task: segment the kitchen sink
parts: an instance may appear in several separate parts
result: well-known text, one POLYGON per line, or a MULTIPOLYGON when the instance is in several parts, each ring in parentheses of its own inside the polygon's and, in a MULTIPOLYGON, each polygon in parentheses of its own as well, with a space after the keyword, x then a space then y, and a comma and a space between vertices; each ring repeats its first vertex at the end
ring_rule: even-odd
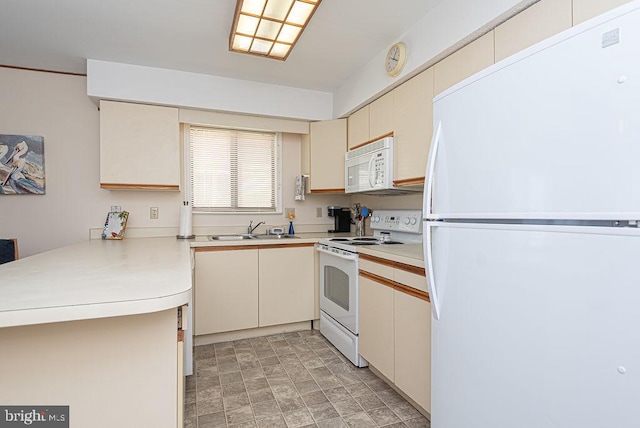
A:
POLYGON ((252 239, 254 235, 246 234, 237 234, 233 235, 214 235, 210 236, 210 240, 230 241, 252 239))
POLYGON ((294 235, 290 235, 282 234, 278 235, 272 234, 262 234, 260 235, 253 235, 254 240, 255 239, 284 239, 299 238, 298 236, 294 235))
POLYGON ((219 241, 231 241, 240 240, 259 239, 263 240, 284 239, 299 238, 298 236, 292 235, 254 234, 235 234, 231 235, 213 235, 209 237, 210 240, 219 241))

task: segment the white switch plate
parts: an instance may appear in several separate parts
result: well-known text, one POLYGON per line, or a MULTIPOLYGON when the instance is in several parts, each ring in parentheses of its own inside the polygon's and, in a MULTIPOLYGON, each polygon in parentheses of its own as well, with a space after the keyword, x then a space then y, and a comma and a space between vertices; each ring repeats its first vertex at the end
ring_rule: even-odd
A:
POLYGON ((323 209, 322 207, 316 207, 316 218, 320 218, 322 217, 323 209))
POLYGON ((157 207, 150 207, 150 219, 158 219, 159 217, 159 208, 157 207))

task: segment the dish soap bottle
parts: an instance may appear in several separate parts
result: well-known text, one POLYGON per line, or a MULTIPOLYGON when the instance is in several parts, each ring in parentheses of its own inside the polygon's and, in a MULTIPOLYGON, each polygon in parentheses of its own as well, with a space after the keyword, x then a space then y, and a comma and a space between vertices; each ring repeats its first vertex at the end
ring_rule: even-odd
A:
POLYGON ((289 218, 289 228, 288 233, 289 235, 293 235, 295 234, 293 224, 293 219, 295 218, 295 214, 294 214, 290 212, 288 216, 289 218))

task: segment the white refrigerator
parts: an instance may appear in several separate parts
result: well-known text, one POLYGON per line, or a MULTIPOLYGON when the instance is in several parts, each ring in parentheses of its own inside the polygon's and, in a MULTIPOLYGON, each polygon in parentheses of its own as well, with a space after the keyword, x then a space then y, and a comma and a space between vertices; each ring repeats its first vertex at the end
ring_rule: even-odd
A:
POLYGON ((640 428, 640 2, 636 1, 564 32, 495 65, 447 90, 434 99, 434 135, 429 154, 425 187, 424 253, 432 310, 432 428, 640 428))

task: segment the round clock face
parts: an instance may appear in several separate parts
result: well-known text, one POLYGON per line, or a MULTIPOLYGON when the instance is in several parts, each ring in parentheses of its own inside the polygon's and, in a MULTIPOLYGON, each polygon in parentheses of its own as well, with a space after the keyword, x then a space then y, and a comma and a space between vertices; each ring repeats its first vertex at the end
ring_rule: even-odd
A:
POLYGON ((392 76, 397 76, 401 71, 404 66, 406 59, 406 45, 403 43, 395 43, 389 50, 386 57, 385 62, 385 68, 387 73, 392 76))

